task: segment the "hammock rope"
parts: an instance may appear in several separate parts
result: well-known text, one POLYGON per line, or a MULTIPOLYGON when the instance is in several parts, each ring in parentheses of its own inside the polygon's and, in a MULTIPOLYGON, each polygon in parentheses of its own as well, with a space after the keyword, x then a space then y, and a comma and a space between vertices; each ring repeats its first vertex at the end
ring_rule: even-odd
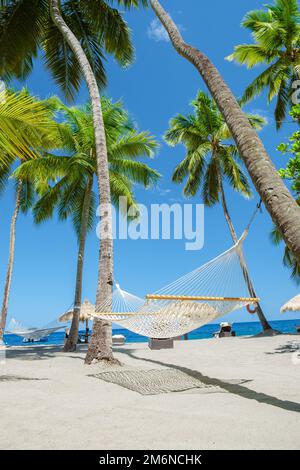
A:
POLYGON ((112 308, 108 301, 101 304, 98 308, 99 312, 94 315, 98 318, 108 320, 117 323, 121 326, 138 334, 152 338, 167 338, 181 336, 227 314, 246 306, 256 305, 259 299, 249 296, 241 265, 243 243, 260 208, 261 203, 256 206, 255 211, 241 237, 236 244, 217 257, 155 292, 146 296, 146 300, 124 291, 117 283, 113 293, 112 308))

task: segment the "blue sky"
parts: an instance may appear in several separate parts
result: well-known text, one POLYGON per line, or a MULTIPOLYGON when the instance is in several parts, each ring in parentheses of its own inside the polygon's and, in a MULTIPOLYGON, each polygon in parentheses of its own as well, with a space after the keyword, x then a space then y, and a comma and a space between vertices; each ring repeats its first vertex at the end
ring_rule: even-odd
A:
MULTIPOLYGON (((112 60, 108 60, 107 67, 109 86, 106 93, 114 99, 122 99, 141 130, 148 130, 162 143, 159 152, 152 164, 163 176, 158 188, 146 191, 137 188, 136 193, 139 201, 146 204, 178 201, 186 202, 182 197, 182 188, 171 183, 172 170, 184 155, 183 147, 169 148, 162 142, 162 136, 168 126, 169 119, 178 112, 185 113, 189 111, 189 104, 199 89, 206 90, 201 78, 192 66, 177 55, 165 37, 151 10, 143 10, 126 13, 126 17, 131 28, 136 49, 136 61, 128 70, 122 70, 112 60)), ((77 242, 71 225, 54 220, 38 227, 34 226, 30 215, 25 217, 21 215, 17 227, 16 253, 11 295, 9 306, 9 318, 14 317, 27 324, 42 325, 52 320, 72 304, 74 287, 77 249, 77 242)), ((115 277, 124 289, 141 296, 154 291, 219 254, 231 245, 221 208, 205 209, 205 242, 202 251, 185 251, 185 241, 115 241, 115 277)), ((226 1, 214 0, 208 2, 172 0, 164 0, 163 4, 179 25, 186 40, 204 51, 217 66, 235 94, 239 96, 258 70, 251 71, 224 60, 225 56, 232 52, 234 45, 249 41, 249 34, 239 26, 247 10, 263 7, 263 0, 226 1)), ((258 217, 245 244, 245 251, 252 277, 266 314, 271 319, 295 318, 296 314, 280 315, 279 310, 284 302, 299 292, 287 269, 282 266, 282 248, 276 248, 270 243, 269 234, 273 224, 265 209, 258 217)), ((276 146, 288 137, 293 130, 292 123, 286 123, 280 133, 276 132, 272 111, 272 106, 268 107, 264 96, 251 103, 247 110, 261 113, 268 118, 269 124, 260 134, 271 157, 278 168, 285 164, 285 159, 276 150, 276 146)), ((88 237, 84 278, 84 296, 95 302, 99 242, 94 231, 88 237)), ((7 259, 9 223, 13 207, 13 192, 11 186, 1 200, 0 280, 3 287, 7 259)), ((229 207, 238 233, 242 232, 252 213, 258 198, 247 201, 226 187, 229 207)), ((32 74, 26 83, 30 91, 41 98, 60 93, 39 60, 32 74)), ((251 317, 244 310, 227 317, 232 320, 250 321, 251 317)), ((82 104, 88 97, 84 87, 80 93, 77 102, 82 104)), ((200 203, 199 197, 188 202, 200 203)))

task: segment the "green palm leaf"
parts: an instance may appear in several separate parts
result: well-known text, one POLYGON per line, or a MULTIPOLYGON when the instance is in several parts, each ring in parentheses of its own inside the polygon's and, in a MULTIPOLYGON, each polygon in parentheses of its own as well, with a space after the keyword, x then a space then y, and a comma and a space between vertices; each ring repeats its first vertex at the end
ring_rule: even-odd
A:
MULTIPOLYGON (((56 83, 60 86, 68 101, 73 100, 78 92, 83 78, 83 73, 72 51, 54 24, 50 12, 50 0, 0 0, 0 74, 4 79, 19 78, 25 78, 32 70, 34 61, 38 56, 39 51, 42 51, 46 66, 48 67, 56 83)), ((123 67, 128 65, 134 60, 134 52, 129 28, 117 6, 128 8, 142 6, 146 6, 147 2, 143 0, 125 0, 121 1, 103 0, 66 0, 61 2, 61 10, 64 20, 80 42, 93 71, 100 89, 106 85, 105 60, 105 54, 111 54, 123 67)))
POLYGON ((146 188, 150 186, 155 185, 160 177, 160 174, 156 171, 152 169, 147 165, 143 163, 123 158, 110 163, 110 169, 114 174, 118 174, 126 176, 131 182, 141 184, 146 188))
MULTIPOLYGON (((65 156, 52 154, 45 150, 39 158, 31 159, 25 162, 13 172, 13 177, 30 183, 39 197, 33 209, 35 222, 40 223, 51 218, 57 209, 59 220, 71 219, 77 235, 79 235, 83 208, 83 202, 88 182, 96 172, 95 144, 93 118, 90 105, 86 105, 78 108, 65 106, 59 99, 53 98, 48 101, 48 106, 52 113, 56 111, 60 124, 56 125, 58 130, 56 134, 58 148, 60 153, 65 152, 65 156)), ((105 97, 101 101, 107 141, 112 197, 112 203, 118 206, 120 196, 126 197, 129 205, 136 207, 136 200, 134 194, 134 185, 139 184, 147 188, 151 185, 155 185, 160 176, 158 172, 138 160, 139 157, 152 158, 157 147, 157 143, 148 132, 138 132, 120 101, 115 103, 105 97)), ((95 195, 92 194, 91 205, 88 218, 88 227, 92 228, 95 215, 95 195)))
MULTIPOLYGON (((288 268, 291 270, 291 278, 298 284, 300 284, 300 264, 295 258, 287 246, 285 246, 283 257, 283 264, 288 268)), ((282 234, 281 233, 279 229, 274 225, 270 235, 271 240, 274 245, 279 246, 283 240, 282 234)))
POLYGON ((118 139, 117 142, 112 142, 109 146, 109 157, 111 160, 127 158, 128 157, 132 158, 143 157, 152 157, 154 154, 154 152, 157 148, 157 143, 153 138, 148 132, 136 133, 135 131, 131 131, 124 136, 118 139))
POLYGON ((32 59, 37 57, 39 47, 42 35, 44 19, 48 11, 48 1, 40 0, 24 0, 20 1, 10 0, 1 0, 0 5, 0 74, 2 78, 9 78, 15 76, 22 78, 28 74, 32 68, 32 59))
POLYGON ((18 93, 14 93, 7 90, 2 92, 0 96, 0 148, 1 154, 0 159, 4 164, 17 157, 22 159, 36 157, 43 148, 51 147, 55 139, 57 132, 57 125, 52 119, 52 114, 46 102, 39 101, 30 95, 25 91, 18 93))
POLYGON ((43 39, 43 43, 42 43, 45 56, 45 64, 57 84, 62 90, 68 101, 73 101, 81 86, 82 76, 81 71, 78 63, 72 51, 55 25, 49 19, 44 28, 43 39))
POLYGON ((134 50, 131 42, 130 31, 126 23, 117 9, 111 7, 104 1, 100 0, 74 1, 70 0, 67 4, 67 8, 69 7, 70 12, 75 11, 80 12, 87 22, 93 25, 94 31, 97 31, 98 36, 98 40, 103 39, 103 44, 105 49, 108 53, 113 54, 120 64, 126 66, 130 64, 134 57, 134 50))
MULTIPOLYGON (((227 142, 232 139, 230 132, 221 115, 214 101, 207 94, 200 92, 191 104, 194 109, 194 113, 187 116, 179 115, 170 120, 170 127, 165 134, 165 139, 169 145, 184 144, 186 151, 186 157, 176 166, 172 180, 176 183, 182 183, 186 180, 183 191, 185 196, 189 197, 194 196, 201 190, 203 200, 206 205, 211 206, 219 202, 219 194, 221 189, 220 180, 225 178, 233 188, 246 197, 251 197, 251 192, 248 180, 242 168, 239 154, 236 145, 227 142)), ((260 129, 265 124, 265 120, 260 116, 249 115, 249 119, 254 128, 260 129)))
POLYGON ((277 97, 277 101, 275 111, 275 115, 277 128, 280 128, 285 117, 288 109, 291 104, 291 80, 299 76, 300 64, 300 18, 299 5, 297 0, 274 0, 274 4, 266 6, 264 10, 251 11, 247 14, 242 23, 244 27, 251 31, 254 40, 254 44, 245 44, 236 46, 233 53, 227 58, 238 63, 253 67, 258 64, 266 64, 268 67, 248 86, 243 95, 242 103, 246 103, 260 94, 265 90, 268 90, 268 102, 277 97))

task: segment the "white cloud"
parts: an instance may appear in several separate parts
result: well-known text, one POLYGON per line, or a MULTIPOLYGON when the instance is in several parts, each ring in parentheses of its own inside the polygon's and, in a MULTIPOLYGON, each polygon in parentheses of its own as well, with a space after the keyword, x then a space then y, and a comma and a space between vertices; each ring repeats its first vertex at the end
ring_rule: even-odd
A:
POLYGON ((159 193, 159 194, 163 196, 169 194, 171 191, 171 189, 167 189, 157 188, 156 189, 159 193))
POLYGON ((147 31, 147 34, 149 38, 154 40, 157 42, 163 41, 165 42, 169 42, 169 37, 165 29, 162 24, 157 20, 159 19, 154 19, 150 24, 147 31))

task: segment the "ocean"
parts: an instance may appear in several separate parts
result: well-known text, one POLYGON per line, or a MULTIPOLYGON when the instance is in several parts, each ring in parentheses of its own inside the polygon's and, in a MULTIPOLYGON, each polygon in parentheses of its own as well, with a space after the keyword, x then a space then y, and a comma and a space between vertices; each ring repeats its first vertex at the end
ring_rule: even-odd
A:
MULTIPOLYGON (((250 336, 258 334, 262 331, 261 326, 259 322, 245 322, 241 323, 233 323, 233 329, 236 333, 236 336, 250 336)), ((195 340, 197 339, 201 340, 202 339, 213 338, 213 334, 219 330, 219 324, 208 324, 188 334, 189 339, 195 340)), ((283 333, 296 333, 296 327, 300 325, 300 319, 293 320, 270 321, 270 323, 273 328, 283 333)), ((123 334, 126 338, 126 343, 147 342, 148 338, 136 334, 125 329, 113 328, 113 334, 123 334)), ((53 333, 48 337, 48 341, 37 343, 40 344, 54 344, 61 345, 64 341, 64 331, 60 331, 53 333)), ((11 346, 26 345, 32 345, 32 343, 22 343, 22 338, 12 334, 4 335, 4 343, 11 346)), ((79 333, 84 334, 83 330, 79 333)))

